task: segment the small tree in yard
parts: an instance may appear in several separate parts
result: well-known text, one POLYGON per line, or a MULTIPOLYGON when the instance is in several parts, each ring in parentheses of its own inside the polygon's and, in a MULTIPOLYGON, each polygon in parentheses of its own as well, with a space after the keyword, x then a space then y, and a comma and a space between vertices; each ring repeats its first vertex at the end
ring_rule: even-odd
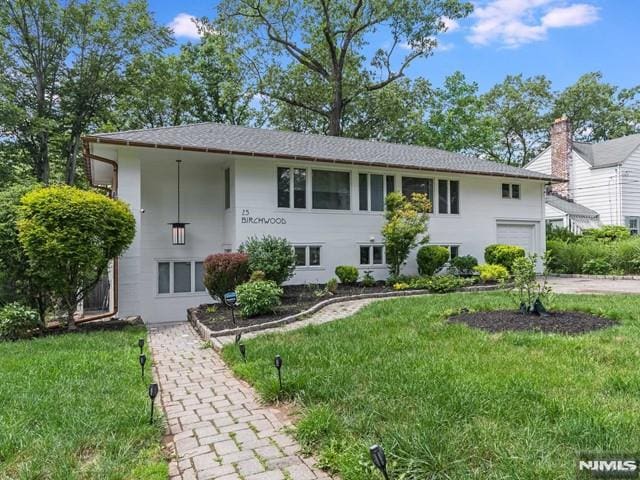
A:
POLYGON ((542 259, 545 266, 542 281, 538 281, 535 270, 538 256, 534 254, 523 257, 518 257, 513 261, 512 268, 514 287, 514 291, 521 313, 531 313, 542 314, 547 313, 541 301, 547 299, 552 292, 551 288, 547 284, 547 267, 548 259, 546 254, 542 259))
POLYGON ((400 270, 410 253, 415 247, 428 241, 427 234, 420 239, 420 235, 426 233, 427 228, 428 214, 431 204, 426 195, 415 193, 408 199, 400 193, 394 192, 386 196, 385 223, 382 230, 385 246, 386 257, 391 275, 396 276, 400 274, 400 270))
POLYGON ((30 268, 41 276, 43 288, 60 301, 65 310, 69 329, 75 329, 74 315, 77 305, 96 284, 107 269, 110 260, 120 255, 131 243, 135 234, 135 220, 127 205, 122 201, 110 199, 102 194, 66 186, 56 186, 33 190, 22 198, 18 221, 18 238, 27 257, 30 268))

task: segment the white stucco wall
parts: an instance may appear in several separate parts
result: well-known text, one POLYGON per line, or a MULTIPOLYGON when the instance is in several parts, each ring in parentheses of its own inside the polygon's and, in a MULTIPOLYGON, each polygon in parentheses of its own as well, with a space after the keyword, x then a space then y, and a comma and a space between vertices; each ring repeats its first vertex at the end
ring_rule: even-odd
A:
MULTIPOLYGON (((207 293, 158 294, 157 266, 159 261, 200 261, 211 253, 237 248, 248 236, 268 234, 285 237, 294 244, 321 246, 321 266, 298 268, 291 283, 324 282, 334 276, 335 267, 342 264, 358 266, 361 271, 373 269, 375 278, 386 279, 388 269, 382 265, 359 266, 359 245, 381 244, 382 212, 360 212, 358 201, 358 173, 378 173, 395 176, 396 191, 401 190, 401 176, 425 177, 434 179, 436 199, 438 179, 460 180, 460 215, 437 214, 437 201, 428 224, 430 244, 459 245, 459 255, 472 254, 482 262, 485 245, 496 242, 497 223, 533 225, 533 246, 538 253, 544 250, 544 215, 543 182, 483 176, 443 174, 397 169, 362 167, 251 157, 238 157, 171 150, 113 147, 119 166, 119 197, 130 204, 138 223, 138 230, 133 244, 120 260, 120 291, 119 316, 140 314, 147 323, 184 320, 187 307, 211 301, 207 293), (307 180, 307 209, 277 208, 276 170, 279 165, 312 169, 349 171, 351 178, 351 209, 347 211, 311 210, 311 177, 307 180), (182 158, 181 218, 188 223, 186 246, 172 246, 169 224, 176 218, 176 158, 182 158), (502 199, 501 194, 502 182, 520 184, 521 199, 502 199), (231 168, 231 208, 224 209, 224 168, 231 168), (275 218, 274 223, 249 223, 246 218, 275 218)), ((403 272, 410 274, 418 272, 413 254, 403 272)))

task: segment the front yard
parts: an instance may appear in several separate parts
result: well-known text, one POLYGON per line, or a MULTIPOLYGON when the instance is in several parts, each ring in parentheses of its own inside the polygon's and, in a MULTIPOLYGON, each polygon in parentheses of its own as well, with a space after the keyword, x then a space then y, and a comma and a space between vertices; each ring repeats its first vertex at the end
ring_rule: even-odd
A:
POLYGON ((146 330, 138 327, 129 327, 124 330, 60 335, 24 341, 0 343, 0 478, 15 479, 164 479, 168 477, 167 465, 160 448, 163 426, 159 420, 153 427, 149 425, 149 400, 146 392, 151 376, 150 361, 147 365, 146 380, 142 382, 138 360, 137 339, 146 336, 146 330))
POLYGON ((378 477, 370 465, 367 448, 375 442, 385 446, 393 479, 416 479, 471 478, 574 479, 578 452, 636 453, 640 431, 640 322, 640 296, 597 296, 557 295, 552 306, 557 309, 585 311, 615 319, 620 325, 576 336, 523 332, 489 333, 445 321, 457 309, 486 310, 513 308, 513 300, 503 293, 457 294, 389 300, 372 304, 350 319, 246 341, 248 363, 243 363, 235 346, 228 346, 222 353, 238 375, 252 383, 267 400, 274 401, 279 397, 273 358, 277 353, 283 357, 284 397, 295 400, 300 416, 296 435, 302 444, 318 455, 323 464, 341 474, 343 480, 368 480, 378 477))

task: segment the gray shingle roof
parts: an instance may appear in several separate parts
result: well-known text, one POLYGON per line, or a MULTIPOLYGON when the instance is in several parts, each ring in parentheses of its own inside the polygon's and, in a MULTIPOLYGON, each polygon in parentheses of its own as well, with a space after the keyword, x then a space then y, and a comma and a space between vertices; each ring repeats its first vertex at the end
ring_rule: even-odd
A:
POLYGON ((243 127, 213 123, 201 123, 181 126, 88 135, 84 141, 149 147, 166 148, 246 155, 250 155, 372 165, 501 176, 546 180, 558 180, 548 175, 474 157, 432 148, 364 140, 243 127))
POLYGON ((640 133, 631 135, 597 143, 590 143, 574 142, 573 149, 583 158, 594 167, 602 167, 620 165, 640 146, 640 133))
POLYGON ((547 194, 544 201, 549 205, 557 209, 570 215, 585 217, 599 217, 598 213, 580 204, 562 198, 552 194, 547 194))

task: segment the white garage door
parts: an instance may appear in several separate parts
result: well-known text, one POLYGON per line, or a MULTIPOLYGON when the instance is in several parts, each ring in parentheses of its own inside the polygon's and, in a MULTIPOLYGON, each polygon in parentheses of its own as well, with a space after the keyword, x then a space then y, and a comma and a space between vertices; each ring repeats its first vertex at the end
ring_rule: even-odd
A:
POLYGON ((497 243, 509 245, 520 246, 524 248, 528 252, 533 252, 535 243, 534 240, 534 224, 513 224, 499 223, 497 226, 497 243))

